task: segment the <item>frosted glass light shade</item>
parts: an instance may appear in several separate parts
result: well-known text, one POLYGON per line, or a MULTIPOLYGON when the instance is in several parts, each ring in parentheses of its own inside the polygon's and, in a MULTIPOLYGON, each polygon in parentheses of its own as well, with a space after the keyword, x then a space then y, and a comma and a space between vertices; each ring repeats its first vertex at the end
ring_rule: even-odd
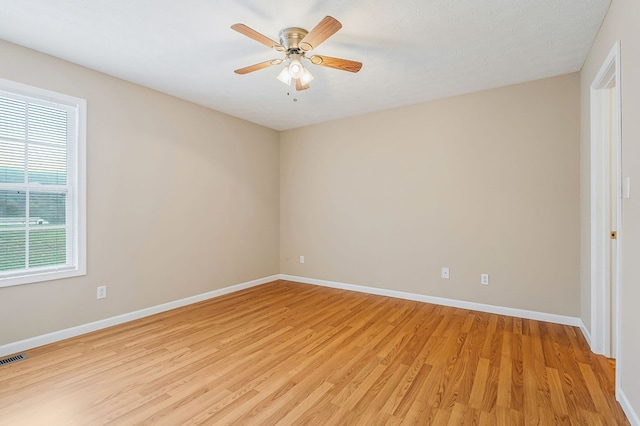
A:
POLYGON ((276 78, 287 85, 290 85, 291 83, 292 78, 289 71, 289 67, 285 67, 279 74, 276 78))
POLYGON ((302 85, 306 85, 314 79, 313 75, 307 70, 309 69, 304 69, 302 76, 300 78, 302 85))

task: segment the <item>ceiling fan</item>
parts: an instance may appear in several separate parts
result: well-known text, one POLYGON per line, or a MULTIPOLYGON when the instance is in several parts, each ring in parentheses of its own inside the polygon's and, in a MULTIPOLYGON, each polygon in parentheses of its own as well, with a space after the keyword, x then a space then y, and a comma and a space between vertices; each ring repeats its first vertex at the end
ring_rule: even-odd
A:
POLYGON ((308 70, 302 64, 301 60, 307 60, 313 64, 350 72, 356 73, 363 67, 361 62, 319 55, 306 56, 306 54, 317 47, 323 42, 338 31, 342 27, 341 23, 331 16, 327 16, 309 32, 302 28, 292 27, 281 30, 279 36, 280 44, 245 25, 240 23, 232 25, 232 29, 273 49, 286 55, 284 59, 275 59, 259 63, 235 70, 236 74, 245 74, 272 66, 287 62, 287 66, 281 71, 277 79, 288 85, 295 81, 296 90, 305 90, 309 88, 309 82, 314 78, 308 70))

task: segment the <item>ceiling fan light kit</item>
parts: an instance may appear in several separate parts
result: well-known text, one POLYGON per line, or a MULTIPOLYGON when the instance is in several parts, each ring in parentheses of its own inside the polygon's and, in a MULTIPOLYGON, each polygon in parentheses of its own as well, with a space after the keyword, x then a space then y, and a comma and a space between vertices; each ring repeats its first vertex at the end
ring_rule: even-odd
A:
POLYGON ((288 86, 294 81, 296 90, 305 90, 309 88, 309 83, 315 78, 302 64, 303 58, 313 64, 350 72, 357 73, 362 68, 362 63, 356 61, 317 55, 313 55, 307 58, 306 53, 312 50, 338 31, 343 26, 332 16, 327 16, 309 32, 302 28, 292 27, 281 30, 279 36, 279 43, 263 35, 243 24, 235 24, 230 27, 240 33, 259 42, 264 45, 277 51, 285 53, 285 58, 268 61, 235 70, 236 74, 245 74, 285 62, 289 62, 279 74, 276 78, 288 86))

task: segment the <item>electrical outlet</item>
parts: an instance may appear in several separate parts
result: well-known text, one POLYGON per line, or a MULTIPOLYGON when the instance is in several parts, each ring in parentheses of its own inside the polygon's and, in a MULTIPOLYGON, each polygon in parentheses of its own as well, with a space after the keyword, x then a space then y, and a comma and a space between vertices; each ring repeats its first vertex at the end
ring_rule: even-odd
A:
POLYGON ((484 285, 489 285, 489 274, 481 274, 481 284, 484 285))
POLYGON ((299 262, 300 264, 304 264, 305 263, 305 259, 304 256, 300 256, 299 258, 299 262))
POLYGON ((450 271, 448 267, 442 267, 441 270, 441 278, 445 279, 449 279, 450 277, 450 271))
POLYGON ((106 298, 107 294, 107 290, 106 286, 98 286, 97 289, 97 299, 101 299, 106 298))

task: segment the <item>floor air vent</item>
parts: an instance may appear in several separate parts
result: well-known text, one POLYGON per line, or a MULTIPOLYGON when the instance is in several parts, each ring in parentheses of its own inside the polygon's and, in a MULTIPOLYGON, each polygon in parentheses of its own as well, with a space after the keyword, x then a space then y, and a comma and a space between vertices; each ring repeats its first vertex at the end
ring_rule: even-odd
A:
POLYGON ((0 366, 9 364, 14 363, 27 358, 26 354, 21 354, 19 355, 15 355, 7 358, 1 359, 0 360, 0 366))

